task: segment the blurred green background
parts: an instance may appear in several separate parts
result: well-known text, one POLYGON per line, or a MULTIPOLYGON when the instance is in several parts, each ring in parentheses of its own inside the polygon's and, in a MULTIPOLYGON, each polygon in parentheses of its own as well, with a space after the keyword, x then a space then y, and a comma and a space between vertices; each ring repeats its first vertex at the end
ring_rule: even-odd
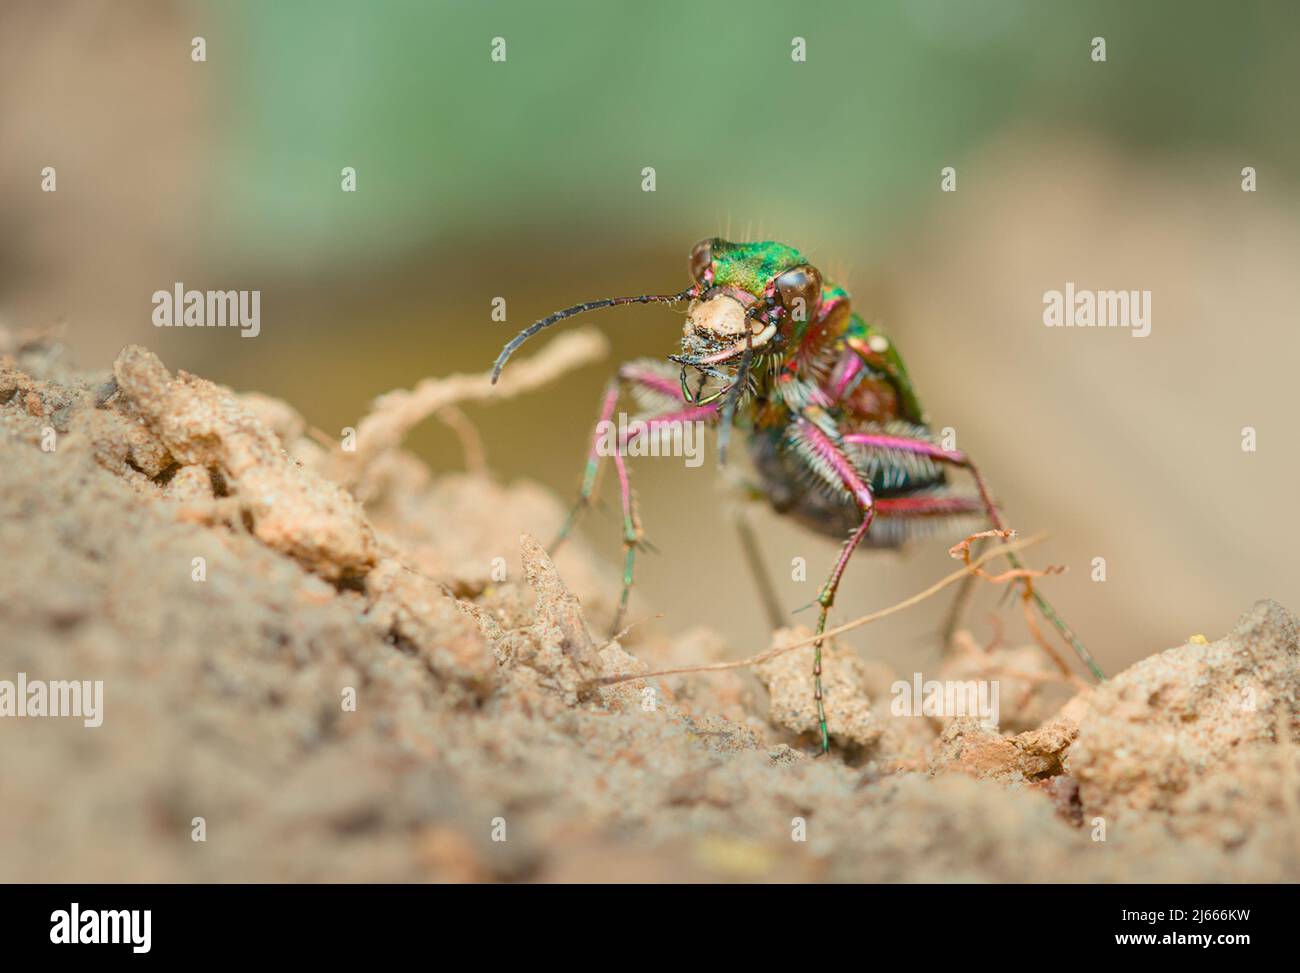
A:
MULTIPOLYGON (((118 2, 6 2, 0 48, 0 314, 15 328, 60 323, 83 365, 105 369, 122 343, 147 342, 171 366, 287 399, 324 431, 355 423, 373 396, 433 374, 486 369, 504 341, 537 316, 583 299, 684 287, 687 252, 703 236, 783 239, 852 288, 858 308, 894 334, 937 426, 951 425, 982 463, 1016 526, 1054 531, 1037 560, 1069 563, 1056 599, 1110 669, 1203 630, 1213 638, 1258 596, 1297 602, 1293 372, 1297 354, 1298 9, 1293 3, 777 2, 118 2), (1088 287, 1153 289, 1153 336, 1043 329, 1041 295, 1069 280, 1088 287), (262 290, 262 335, 150 327, 150 294, 178 280, 190 287, 262 290), (1260 452, 1241 453, 1240 427, 1259 427, 1260 452), (58 193, 39 193, 39 170, 57 166, 58 193), (1241 192, 1241 167, 1257 168, 1260 192, 1241 192), (942 167, 957 167, 958 192, 939 192, 942 167), (356 167, 358 192, 340 192, 341 167, 356 167), (1094 556, 1107 557, 1109 581, 1089 581, 1094 556), (191 61, 191 37, 205 37, 207 62, 191 61), (489 319, 495 296, 507 300, 508 322, 489 319), (1091 60, 1092 37, 1106 38, 1106 62, 1091 60), (506 62, 489 59, 493 37, 505 38, 506 62), (791 60, 793 37, 806 39, 807 62, 791 60), (644 166, 656 168, 656 192, 641 191, 644 166)), ((644 559, 639 592, 669 630, 707 621, 748 651, 767 641, 709 459, 702 473, 659 459, 636 470, 649 536, 668 556, 644 559), (673 557, 706 539, 710 557, 673 557)), ((677 311, 635 307, 588 318, 613 338, 616 356, 526 399, 472 411, 501 478, 534 477, 567 496, 575 486, 600 388, 619 359, 673 352, 681 323, 677 311)), ((891 602, 951 568, 941 540, 901 557, 877 554, 855 563, 837 614, 843 618, 891 602)), ((811 581, 783 589, 791 607, 811 600, 835 546, 766 517, 763 542, 776 569, 806 555, 811 581)), ((855 643, 896 660, 931 651, 938 606, 860 634, 855 643)), ((439 471, 460 467, 459 446, 438 423, 426 423, 409 441, 439 471)), ((584 533, 614 564, 619 527, 611 513, 591 518, 584 533)))

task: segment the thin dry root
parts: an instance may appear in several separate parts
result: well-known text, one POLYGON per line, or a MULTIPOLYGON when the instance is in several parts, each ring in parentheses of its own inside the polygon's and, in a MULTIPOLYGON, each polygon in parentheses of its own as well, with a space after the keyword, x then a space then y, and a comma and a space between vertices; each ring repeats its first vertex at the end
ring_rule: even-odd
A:
MULTIPOLYGON (((961 569, 947 576, 923 591, 889 607, 860 617, 852 621, 830 629, 825 632, 736 661, 679 667, 649 672, 618 676, 604 677, 595 681, 597 685, 607 685, 630 680, 687 673, 728 670, 756 665, 789 652, 810 646, 820 640, 828 640, 853 629, 870 623, 910 607, 936 594, 944 588, 961 580, 968 575, 979 573, 981 566, 989 561, 1031 546, 1041 541, 1046 535, 1041 533, 1023 540, 1012 540, 988 551, 968 563, 961 569)), ((967 539, 967 547, 978 535, 967 539)))
MULTIPOLYGON (((980 569, 973 572, 976 576, 995 584, 1001 584, 1016 580, 1024 580, 1027 595, 1032 592, 1031 579, 1065 572, 1065 566, 1057 565, 1040 570, 1017 568, 994 575, 980 569)), ((967 566, 971 564, 971 546, 975 541, 988 538, 996 538, 1004 541, 1014 539, 1018 533, 1012 529, 999 530, 991 529, 969 535, 966 539, 950 548, 949 553, 952 557, 962 559, 967 566)))
POLYGON ((951 557, 963 559, 968 565, 970 562, 970 547, 978 540, 990 538, 996 538, 1003 541, 1010 541, 1018 535, 1014 529, 991 529, 971 534, 948 550, 951 557))
MULTIPOLYGON (((1022 600, 1027 628, 1035 641, 1058 668, 1066 681, 1074 681, 1067 664, 1057 651, 1050 644, 1037 624, 1031 604, 1033 594, 1032 579, 1063 573, 1066 568, 1062 565, 1049 566, 1042 570, 1023 568, 1011 569, 995 575, 978 568, 971 573, 993 584, 1004 584, 1017 580, 1024 581, 1022 600)), ((1016 531, 991 529, 972 534, 949 550, 950 556, 961 559, 967 566, 971 566, 971 545, 979 539, 996 538, 1004 541, 1016 537, 1016 531)))
POLYGON ((514 364, 505 380, 494 386, 490 381, 490 371, 424 379, 412 389, 393 390, 377 398, 370 413, 358 423, 355 453, 338 453, 348 461, 352 479, 360 477, 373 458, 389 450, 397 448, 409 430, 429 416, 443 412, 456 404, 473 401, 494 401, 511 397, 549 383, 564 373, 602 358, 608 353, 608 342, 599 331, 583 329, 562 334, 532 357, 514 364))
POLYGON ((464 456, 467 473, 478 475, 487 475, 488 469, 485 444, 477 428, 464 412, 454 405, 446 405, 436 413, 438 419, 452 431, 460 441, 464 456))

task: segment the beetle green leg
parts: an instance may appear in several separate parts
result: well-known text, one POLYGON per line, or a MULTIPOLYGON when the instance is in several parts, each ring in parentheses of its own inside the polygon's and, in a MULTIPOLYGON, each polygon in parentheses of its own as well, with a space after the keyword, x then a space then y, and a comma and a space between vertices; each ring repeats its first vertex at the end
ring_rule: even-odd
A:
MULTIPOLYGON (((643 365, 630 363, 621 367, 617 375, 606 387, 585 470, 579 496, 549 550, 553 554, 572 531, 583 511, 589 506, 597 488, 606 455, 600 446, 607 424, 613 421, 619 398, 625 387, 642 388, 663 395, 679 397, 680 393, 671 379, 643 365)), ((709 421, 716 417, 717 404, 692 405, 645 418, 644 425, 626 435, 620 436, 613 454, 620 484, 623 519, 624 569, 621 594, 612 630, 616 634, 626 611, 632 585, 636 549, 643 545, 641 526, 632 495, 624 454, 626 447, 644 430, 649 431, 665 423, 709 421)))
POLYGON ((760 599, 773 632, 785 623, 781 610, 776 588, 771 576, 762 560, 757 537, 744 508, 739 506, 733 511, 733 519, 750 572, 759 591, 760 599))
POLYGON ((591 447, 588 457, 579 494, 558 534, 548 547, 548 551, 552 556, 569 535, 582 513, 590 503, 598 482, 603 460, 599 448, 601 433, 604 424, 612 420, 620 393, 621 377, 616 377, 608 383, 602 398, 602 404, 591 447))
POLYGON ((814 650, 814 686, 822 753, 828 753, 830 745, 822 681, 822 638, 830 609, 845 569, 854 552, 868 533, 875 516, 875 500, 862 474, 844 452, 839 443, 820 426, 806 417, 800 417, 795 424, 796 441, 806 462, 814 463, 834 478, 840 488, 858 506, 862 519, 846 542, 827 581, 822 587, 817 600, 820 607, 814 650))
POLYGON ((641 528, 630 486, 626 463, 620 449, 613 456, 619 480, 623 519, 624 573, 618 606, 611 629, 611 637, 617 634, 626 611, 631 587, 633 582, 633 573, 636 549, 641 543, 641 528))
POLYGON ((822 680, 822 635, 842 576, 850 558, 869 530, 874 517, 874 506, 867 505, 863 511, 863 519, 845 544, 830 576, 817 597, 820 608, 816 634, 814 669, 815 697, 817 705, 822 753, 829 753, 829 736, 824 707, 822 680))
MULTIPOLYGON (((592 436, 592 444, 584 470, 579 496, 571 508, 562 527, 547 549, 552 556, 562 543, 569 537, 581 516, 591 504, 597 490, 605 458, 599 448, 604 424, 613 421, 618 400, 624 388, 642 388, 667 396, 681 397, 681 392, 669 378, 642 364, 631 362, 620 367, 617 374, 606 386, 597 423, 592 436)), ((650 424, 667 419, 681 419, 688 411, 692 417, 698 412, 712 414, 712 408, 666 413, 646 420, 650 424)))

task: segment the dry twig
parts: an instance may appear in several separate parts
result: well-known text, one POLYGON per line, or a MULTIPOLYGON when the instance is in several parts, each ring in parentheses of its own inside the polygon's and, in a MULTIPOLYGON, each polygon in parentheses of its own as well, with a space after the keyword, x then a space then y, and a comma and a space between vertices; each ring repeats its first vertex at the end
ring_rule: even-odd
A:
POLYGON ((383 394, 375 400, 372 410, 357 426, 356 451, 346 456, 358 476, 376 456, 398 447, 409 430, 426 418, 460 403, 475 401, 494 401, 515 396, 548 383, 568 371, 603 358, 608 353, 608 342, 600 332, 593 329, 583 329, 560 335, 535 356, 516 363, 498 385, 491 384, 489 371, 424 379, 411 390, 399 389, 383 394))
POLYGON ((594 681, 596 685, 610 685, 630 680, 697 672, 720 671, 757 665, 792 651, 813 645, 819 638, 827 640, 910 607, 936 594, 944 588, 961 580, 968 575, 979 574, 983 565, 996 558, 1024 549, 1041 541, 1046 535, 1041 533, 1025 539, 1008 541, 967 562, 963 568, 945 577, 928 588, 898 603, 828 630, 821 637, 816 635, 739 660, 658 670, 646 673, 636 673, 605 677, 594 681))

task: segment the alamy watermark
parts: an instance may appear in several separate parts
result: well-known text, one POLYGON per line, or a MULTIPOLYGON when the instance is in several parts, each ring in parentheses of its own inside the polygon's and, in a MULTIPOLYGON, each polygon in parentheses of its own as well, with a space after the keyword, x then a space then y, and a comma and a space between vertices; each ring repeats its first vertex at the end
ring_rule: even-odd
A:
POLYGON ((60 681, 28 680, 26 672, 18 672, 16 681, 0 680, 0 717, 80 717, 87 728, 97 728, 103 723, 103 680, 60 681))
POLYGON ((1151 290, 1109 290, 1097 291, 1075 288, 1074 282, 1067 280, 1064 291, 1052 290, 1044 292, 1043 324, 1048 327, 1128 327, 1133 337, 1147 337, 1151 330, 1151 290))
POLYGON ((605 457, 619 455, 628 457, 659 456, 684 457, 687 468, 698 468, 703 462, 705 423, 691 420, 655 420, 629 419, 625 413, 618 413, 617 422, 611 419, 601 420, 597 425, 595 446, 597 454, 605 457))
POLYGON ((153 293, 151 300, 154 306, 152 321, 155 327, 239 327, 242 337, 256 337, 260 332, 260 290, 185 290, 183 282, 176 282, 172 291, 160 290, 153 293))
POLYGON ((69 909, 51 912, 50 942, 56 944, 123 944, 131 946, 133 952, 139 954, 148 953, 151 948, 151 909, 98 910, 81 908, 78 902, 72 902, 69 909))
POLYGON ((922 673, 914 673, 911 681, 897 680, 891 686, 891 712, 893 716, 960 717, 977 717, 983 729, 992 730, 998 728, 1000 711, 1000 685, 998 681, 978 680, 955 681, 951 680, 923 680, 922 673))

